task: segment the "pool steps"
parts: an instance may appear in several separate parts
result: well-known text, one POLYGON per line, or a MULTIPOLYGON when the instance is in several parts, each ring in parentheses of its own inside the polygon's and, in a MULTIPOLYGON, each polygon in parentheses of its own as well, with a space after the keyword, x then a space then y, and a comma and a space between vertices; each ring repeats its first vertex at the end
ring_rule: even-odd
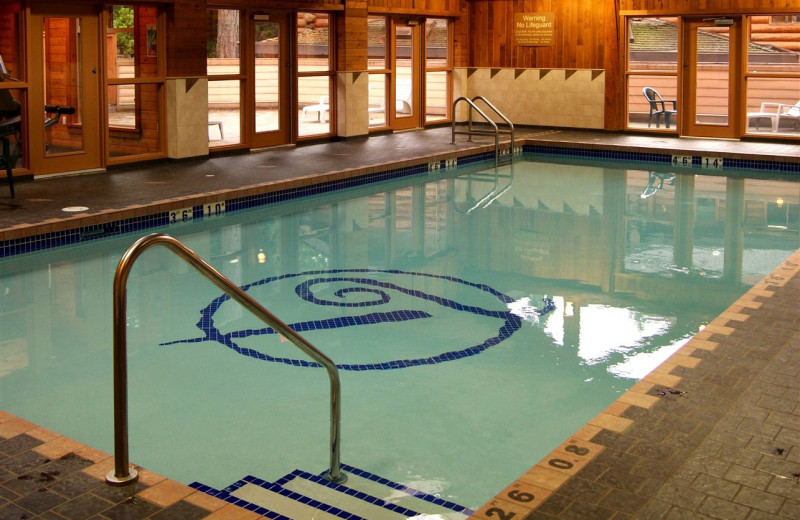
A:
POLYGON ((220 491, 197 482, 189 485, 197 490, 265 516, 279 520, 305 520, 311 518, 318 520, 400 520, 404 519, 425 520, 466 520, 474 511, 459 505, 405 486, 357 468, 343 464, 342 469, 347 473, 348 479, 344 484, 333 484, 322 475, 296 470, 272 483, 253 476, 247 476, 220 491))

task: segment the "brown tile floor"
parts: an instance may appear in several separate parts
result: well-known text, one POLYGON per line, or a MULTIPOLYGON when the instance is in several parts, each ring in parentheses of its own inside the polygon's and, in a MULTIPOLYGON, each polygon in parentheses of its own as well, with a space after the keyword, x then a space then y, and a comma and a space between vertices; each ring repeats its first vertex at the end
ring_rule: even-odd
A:
MULTIPOLYGON (((800 277, 799 251, 728 309, 682 349, 476 513, 475 518, 592 520, 597 519, 800 519, 800 277)), ((490 148, 484 143, 451 145, 449 129, 437 129, 201 160, 144 165, 102 174, 18 183, 16 200, 0 195, 0 240, 142 214, 146 207, 176 208, 222 194, 270 191, 280 185, 318 182, 321 178, 344 176, 464 154, 490 148), (90 210, 70 216, 60 208, 86 205, 90 210)), ((114 465, 108 456, 0 411, 0 519, 84 519, 179 518, 244 519, 256 516, 142 469, 140 482, 130 487, 110 488, 101 479, 114 465)), ((525 142, 573 147, 697 154, 709 153, 730 157, 800 162, 800 144, 682 139, 663 136, 551 130, 525 130, 518 133, 525 142)))

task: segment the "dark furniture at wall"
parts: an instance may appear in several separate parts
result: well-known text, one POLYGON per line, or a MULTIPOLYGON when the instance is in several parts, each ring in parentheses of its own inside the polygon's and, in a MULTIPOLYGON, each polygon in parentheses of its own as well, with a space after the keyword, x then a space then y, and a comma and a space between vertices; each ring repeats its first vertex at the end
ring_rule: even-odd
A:
POLYGON ((650 87, 644 87, 643 93, 649 104, 649 110, 648 129, 654 120, 658 129, 662 119, 664 120, 665 128, 670 128, 672 118, 677 112, 677 100, 664 100, 656 90, 650 87), (666 108, 668 104, 672 104, 670 108, 666 108))

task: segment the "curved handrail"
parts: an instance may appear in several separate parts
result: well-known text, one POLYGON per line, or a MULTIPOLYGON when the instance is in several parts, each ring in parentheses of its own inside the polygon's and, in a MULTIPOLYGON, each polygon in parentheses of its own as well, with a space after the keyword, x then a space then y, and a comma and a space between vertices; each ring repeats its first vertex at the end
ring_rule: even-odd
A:
POLYGON ((479 95, 472 98, 473 104, 477 101, 482 101, 499 117, 509 126, 510 130, 510 153, 513 157, 514 151, 514 126, 510 119, 506 116, 498 109, 487 99, 483 96, 479 95))
POLYGON ((462 96, 453 101, 452 112, 453 116, 451 124, 451 144, 455 144, 455 135, 458 133, 465 133, 470 136, 480 132, 472 131, 472 109, 475 109, 487 122, 491 124, 494 129, 495 145, 495 167, 498 163, 499 147, 499 141, 498 128, 497 124, 482 111, 473 101, 466 97, 462 96), (457 104, 462 101, 464 101, 470 106, 469 127, 469 132, 456 132, 456 110, 457 104))
POLYGON ((340 469, 340 442, 341 394, 338 370, 333 361, 271 313, 236 285, 172 236, 158 233, 154 233, 139 239, 126 251, 118 264, 114 278, 113 325, 114 355, 113 363, 114 377, 114 413, 115 469, 107 474, 106 481, 113 485, 122 485, 136 481, 139 475, 129 464, 127 390, 127 344, 126 329, 127 307, 127 282, 130 271, 137 258, 148 248, 155 245, 163 245, 179 256, 232 298, 324 367, 329 375, 331 387, 330 469, 327 476, 333 482, 342 483, 348 478, 340 469))

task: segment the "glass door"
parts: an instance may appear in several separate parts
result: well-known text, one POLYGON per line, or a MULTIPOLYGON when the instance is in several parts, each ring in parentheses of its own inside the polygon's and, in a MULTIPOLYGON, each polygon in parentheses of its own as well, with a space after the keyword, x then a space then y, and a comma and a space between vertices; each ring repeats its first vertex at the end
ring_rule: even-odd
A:
POLYGON ((279 145, 289 143, 291 136, 290 127, 291 123, 290 112, 291 99, 289 85, 289 57, 288 46, 290 35, 288 29, 287 14, 259 13, 252 15, 249 32, 253 56, 250 65, 251 86, 248 98, 252 100, 251 144, 254 148, 279 145))
POLYGON ((740 115, 738 99, 741 91, 740 77, 742 58, 741 46, 742 22, 741 17, 719 17, 715 18, 689 19, 684 20, 684 60, 683 97, 685 101, 683 109, 683 136, 734 138, 740 135, 740 115))
POLYGON ((422 126, 420 115, 420 90, 421 50, 421 24, 415 20, 404 20, 392 19, 392 41, 393 45, 392 60, 392 80, 390 97, 393 101, 390 111, 391 128, 395 130, 418 128, 422 126))
POLYGON ((89 5, 51 4, 31 6, 28 40, 30 67, 30 114, 29 118, 30 166, 35 175, 59 172, 94 169, 102 167, 102 141, 98 102, 100 89, 98 30, 98 15, 89 5))

